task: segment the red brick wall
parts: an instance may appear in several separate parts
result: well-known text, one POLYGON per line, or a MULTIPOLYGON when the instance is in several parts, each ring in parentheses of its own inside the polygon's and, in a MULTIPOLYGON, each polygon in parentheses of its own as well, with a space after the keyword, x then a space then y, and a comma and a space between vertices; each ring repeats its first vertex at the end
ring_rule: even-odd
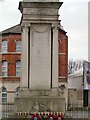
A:
POLYGON ((61 82, 67 82, 68 68, 68 38, 65 33, 66 32, 64 32, 60 30, 58 33, 58 64, 59 62, 58 69, 58 77, 59 75, 58 81, 61 82))
MULTIPOLYGON (((18 77, 16 77, 16 61, 21 60, 21 53, 16 53, 16 40, 21 40, 21 35, 17 35, 13 34, 14 35, 6 35, 0 38, 0 47, 1 45, 1 41, 3 40, 7 40, 8 42, 8 52, 4 54, 1 53, 0 56, 0 67, 1 69, 2 67, 2 62, 3 60, 7 60, 8 64, 8 77, 2 78, 0 78, 1 81, 2 79, 5 80, 10 80, 15 81, 16 80, 20 80, 20 78, 18 77)), ((0 76, 1 76, 2 72, 0 68, 0 76)), ((1 51, 1 46, 0 49, 1 51)))
POLYGON ((21 40, 21 35, 10 35, 9 37, 8 50, 10 52, 15 52, 16 50, 16 40, 21 40))

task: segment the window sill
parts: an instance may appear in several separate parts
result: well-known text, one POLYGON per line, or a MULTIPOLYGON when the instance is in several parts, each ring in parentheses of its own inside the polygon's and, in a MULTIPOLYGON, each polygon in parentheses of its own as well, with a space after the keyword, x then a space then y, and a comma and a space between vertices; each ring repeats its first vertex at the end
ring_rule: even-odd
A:
POLYGON ((3 78, 1 79, 6 78, 21 78, 18 76, 0 76, 0 78, 3 78))
POLYGON ((0 53, 0 55, 9 54, 21 54, 21 52, 9 52, 5 53, 0 53))

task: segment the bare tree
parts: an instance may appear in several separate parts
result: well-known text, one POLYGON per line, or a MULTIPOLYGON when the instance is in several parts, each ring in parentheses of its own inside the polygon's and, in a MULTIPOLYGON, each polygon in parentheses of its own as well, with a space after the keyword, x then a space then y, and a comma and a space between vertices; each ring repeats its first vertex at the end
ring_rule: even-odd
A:
POLYGON ((74 60, 70 59, 68 65, 68 74, 74 73, 76 71, 80 69, 83 65, 83 60, 74 60))

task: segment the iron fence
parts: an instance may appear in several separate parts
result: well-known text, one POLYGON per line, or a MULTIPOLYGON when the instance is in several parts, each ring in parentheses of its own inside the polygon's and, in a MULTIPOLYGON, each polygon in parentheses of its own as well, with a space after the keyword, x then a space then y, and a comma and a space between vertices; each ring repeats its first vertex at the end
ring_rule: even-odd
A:
MULTIPOLYGON (((90 118, 90 107, 83 107, 83 105, 81 104, 67 104, 66 107, 65 116, 75 118, 90 118)), ((4 104, 0 104, 0 118, 7 118, 13 115, 14 111, 14 103, 2 103, 4 104)))
POLYGON ((90 106, 88 107, 83 107, 83 104, 67 104, 66 107, 66 112, 65 113, 67 117, 78 118, 90 118, 90 106))
POLYGON ((14 103, 2 103, 0 106, 0 117, 3 118, 7 118, 13 114, 14 110, 14 103))

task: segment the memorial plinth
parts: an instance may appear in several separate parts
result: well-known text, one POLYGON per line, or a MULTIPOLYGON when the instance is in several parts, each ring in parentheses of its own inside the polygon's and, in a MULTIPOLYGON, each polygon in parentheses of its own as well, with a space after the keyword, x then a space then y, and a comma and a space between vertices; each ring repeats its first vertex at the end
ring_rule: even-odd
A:
POLYGON ((58 31, 59 21, 58 17, 59 17, 58 13, 58 9, 61 7, 62 3, 63 2, 59 2, 59 0, 24 0, 19 4, 19 8, 22 14, 21 24, 22 28, 22 54, 21 58, 22 62, 22 73, 21 78, 20 95, 15 100, 15 112, 21 111, 24 112, 43 112, 47 111, 58 112, 64 112, 65 104, 65 99, 60 96, 59 97, 58 78, 58 31))

